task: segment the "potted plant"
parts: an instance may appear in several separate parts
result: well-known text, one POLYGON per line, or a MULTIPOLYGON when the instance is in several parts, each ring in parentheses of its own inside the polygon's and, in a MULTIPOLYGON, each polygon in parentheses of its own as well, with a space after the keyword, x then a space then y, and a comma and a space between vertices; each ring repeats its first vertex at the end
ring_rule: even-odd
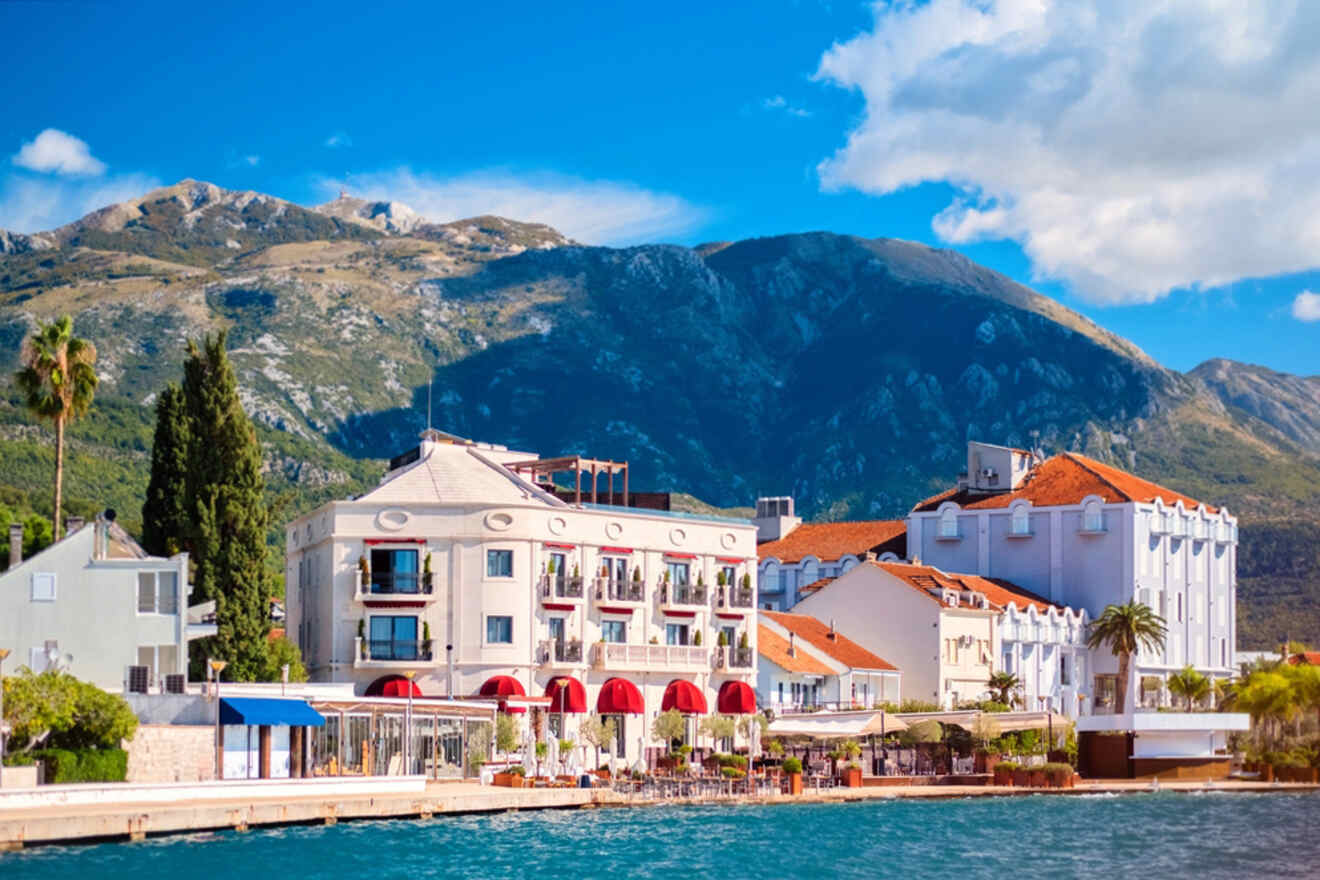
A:
POLYGON ((357 636, 360 646, 360 650, 361 658, 365 660, 369 658, 368 642, 365 637, 365 618, 360 618, 358 622, 357 632, 357 636))
POLYGON ((432 644, 432 639, 429 621, 423 621, 422 634, 422 647, 425 657, 429 658, 432 644))
POLYGON ((862 769, 858 760, 862 751, 861 745, 854 740, 849 739, 841 743, 836 752, 836 762, 842 760, 847 762, 842 766, 838 768, 838 777, 845 787, 862 787, 862 769))
POLYGON ((789 780, 789 795, 801 795, 803 790, 802 777, 802 764, 800 759, 791 756, 783 760, 783 770, 789 780))
POLYGON ((1000 761, 996 763, 993 772, 993 781, 996 786, 1012 786, 1014 782, 1015 771, 1019 770, 1019 766, 1014 762, 1010 761, 1000 761))
POLYGON ((1029 767, 1029 786, 1035 788, 1043 788, 1047 787, 1047 777, 1044 765, 1029 767))
POLYGON ((1029 787, 1031 784, 1031 772, 1029 768, 1021 765, 1014 765, 1012 784, 1016 787, 1029 787))
POLYGON ((693 636, 693 640, 692 644, 695 646, 702 646, 702 633, 700 629, 697 629, 693 636))
POLYGON ((503 771, 495 773, 493 777, 493 783, 497 786, 516 788, 524 788, 525 768, 520 765, 516 765, 508 768, 503 771))
POLYGON ((1051 762, 1046 764, 1041 768, 1046 778, 1047 783, 1049 788, 1073 788, 1073 767, 1068 763, 1056 762, 1051 762))
POLYGON ((541 765, 546 759, 548 752, 548 745, 545 741, 540 741, 535 744, 534 750, 537 761, 538 771, 539 771, 541 765))
POLYGON ((750 602, 752 594, 752 587, 750 574, 745 572, 742 577, 740 595, 744 604, 750 602))
POLYGON ((632 589, 629 598, 633 601, 641 601, 643 594, 643 588, 640 567, 634 567, 632 577, 632 589))
POLYGON ((428 550, 423 557, 423 590, 429 593, 432 588, 433 577, 432 564, 432 554, 428 550))
POLYGON ((364 590, 370 588, 370 572, 368 560, 365 555, 359 555, 358 566, 360 574, 360 582, 361 586, 364 590))

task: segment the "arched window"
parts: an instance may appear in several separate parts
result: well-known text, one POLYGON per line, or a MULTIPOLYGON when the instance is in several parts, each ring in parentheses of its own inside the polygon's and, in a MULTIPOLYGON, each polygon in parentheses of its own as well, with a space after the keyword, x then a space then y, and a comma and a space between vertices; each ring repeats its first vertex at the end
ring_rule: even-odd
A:
POLYGON ((939 522, 939 536, 945 538, 955 538, 959 535, 958 530, 957 511, 953 508, 948 508, 941 512, 939 522))
POLYGON ((1011 533, 1015 535, 1026 535, 1030 534, 1030 515, 1029 508, 1024 505, 1020 505, 1013 508, 1011 515, 1011 533))
POLYGON ((1092 500, 1084 504, 1083 513, 1083 530, 1089 532, 1099 532, 1104 530, 1104 521, 1102 508, 1100 502, 1092 500))

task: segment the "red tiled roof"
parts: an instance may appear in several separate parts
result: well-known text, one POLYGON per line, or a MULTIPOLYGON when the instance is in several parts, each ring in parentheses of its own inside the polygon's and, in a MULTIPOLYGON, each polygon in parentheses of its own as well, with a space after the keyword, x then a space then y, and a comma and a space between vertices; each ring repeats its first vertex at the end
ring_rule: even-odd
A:
POLYGON ((835 674, 832 670, 804 650, 797 650, 793 656, 788 653, 789 641, 765 626, 758 624, 757 639, 758 654, 786 671, 810 674, 828 675, 835 674))
POLYGON ((1313 665, 1320 665, 1320 651, 1304 651, 1290 655, 1287 662, 1291 665, 1298 665, 1302 664, 1313 665))
POLYGON ((869 550, 878 553, 893 552, 901 558, 906 555, 906 524, 904 520, 877 520, 802 524, 782 538, 760 544, 757 549, 760 560, 773 557, 784 563, 796 563, 810 554, 823 561, 835 561, 849 554, 860 557, 869 550))
POLYGON ((833 659, 853 669, 896 670, 895 666, 837 632, 831 633, 829 627, 817 618, 806 615, 767 611, 758 612, 793 633, 833 659))
POLYGON ((806 595, 814 593, 831 583, 836 578, 832 577, 826 577, 817 580, 800 588, 799 593, 806 595))
MULTIPOLYGON (((1110 503, 1136 502, 1149 503, 1160 497, 1167 506, 1181 500, 1186 508, 1195 509, 1201 502, 1182 494, 1077 453, 1064 453, 1054 456, 1033 468, 1018 489, 989 495, 955 488, 947 490, 919 503, 912 509, 916 512, 933 511, 946 501, 953 501, 965 509, 990 509, 1007 507, 1015 500, 1023 499, 1038 507, 1079 504, 1086 496, 1095 495, 1110 503)), ((1218 513, 1217 509, 1206 505, 1207 512, 1218 513)))
POLYGON ((1045 598, 1003 579, 982 577, 978 575, 948 573, 931 566, 886 562, 872 562, 872 564, 913 587, 935 602, 945 604, 939 596, 930 592, 931 589, 949 589, 961 592, 967 590, 984 594, 996 611, 1002 611, 1011 602, 1021 609, 1033 605, 1041 613, 1052 607, 1063 611, 1063 606, 1052 603, 1045 598))

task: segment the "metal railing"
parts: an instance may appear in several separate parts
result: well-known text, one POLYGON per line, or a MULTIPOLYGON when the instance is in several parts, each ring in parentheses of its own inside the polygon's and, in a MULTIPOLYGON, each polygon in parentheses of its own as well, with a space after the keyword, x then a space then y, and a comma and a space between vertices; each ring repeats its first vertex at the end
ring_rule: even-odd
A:
POLYGON ((571 576, 558 574, 542 574, 538 586, 540 597, 545 598, 583 598, 583 578, 579 576, 571 576))
POLYGON ((543 640, 538 647, 538 659, 540 664, 557 663, 581 663, 583 655, 581 640, 543 640))
POLYGON ((645 588, 643 582, 639 580, 622 580, 600 577, 596 577, 595 582, 595 598, 599 601, 615 601, 642 602, 645 598, 645 588))
POLYGON ((752 668, 754 651, 749 647, 731 646, 717 646, 715 654, 716 668, 726 669, 752 668))
POLYGON ((678 605, 704 605, 708 600, 708 591, 706 586, 702 585, 662 583, 659 588, 661 604, 678 605))
POLYGON ((359 660, 373 662, 389 661, 394 662, 403 661, 430 662, 432 658, 432 646, 430 640, 410 641, 367 639, 357 638, 356 642, 359 660))
POLYGON ((749 587, 745 588, 740 586, 726 585, 717 587, 715 593, 715 602, 718 607, 731 608, 754 608, 755 600, 754 590, 749 587))
POLYGON ((432 595, 434 591, 434 572, 361 572, 359 582, 359 596, 374 595, 432 595))

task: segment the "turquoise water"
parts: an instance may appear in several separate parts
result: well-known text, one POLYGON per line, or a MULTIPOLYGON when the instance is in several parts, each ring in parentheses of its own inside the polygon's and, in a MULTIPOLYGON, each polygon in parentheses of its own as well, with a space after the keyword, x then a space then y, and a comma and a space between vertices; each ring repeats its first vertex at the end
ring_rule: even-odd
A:
POLYGON ((0 879, 9 880, 235 877, 383 879, 387 878, 512 877, 565 878, 604 877, 704 878, 855 877, 1057 878, 1061 877, 1150 878, 1314 878, 1320 875, 1320 795, 1162 793, 1118 796, 988 798, 930 802, 892 801, 829 805, 697 807, 528 812, 409 821, 355 823, 153 839, 143 843, 41 848, 0 856, 0 879))

